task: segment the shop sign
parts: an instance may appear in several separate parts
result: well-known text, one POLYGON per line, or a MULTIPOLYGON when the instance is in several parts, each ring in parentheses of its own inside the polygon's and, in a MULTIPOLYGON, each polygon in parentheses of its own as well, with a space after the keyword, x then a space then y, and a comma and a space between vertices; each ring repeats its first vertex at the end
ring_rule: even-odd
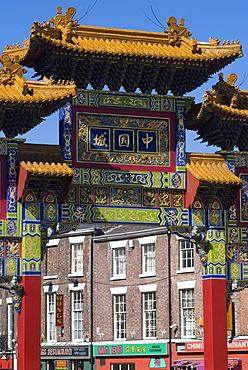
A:
POLYGON ((55 361, 55 369, 58 370, 68 370, 68 365, 67 367, 68 362, 63 360, 64 361, 55 361))
POLYGON ((108 345, 94 345, 94 356, 115 356, 136 355, 156 355, 167 354, 167 347, 166 343, 158 343, 154 342, 156 343, 144 343, 130 344, 108 345))
POLYGON ((86 357, 89 356, 89 350, 88 346, 83 346, 85 347, 75 347, 63 348, 59 347, 41 348, 41 356, 50 356, 48 357, 54 356, 58 357, 63 356, 82 356, 86 357))
MULTIPOLYGON (((233 351, 242 350, 240 351, 248 350, 248 340, 241 340, 239 341, 227 341, 227 347, 228 351, 233 351)), ((188 342, 186 343, 185 344, 185 351, 188 352, 203 352, 204 350, 204 342, 188 342)))
POLYGON ((149 364, 149 368, 166 368, 166 363, 164 359, 165 358, 159 357, 154 357, 150 360, 149 364))
POLYGON ((56 294, 56 326, 62 326, 64 325, 63 314, 63 302, 64 302, 63 298, 64 298, 62 294, 56 294))

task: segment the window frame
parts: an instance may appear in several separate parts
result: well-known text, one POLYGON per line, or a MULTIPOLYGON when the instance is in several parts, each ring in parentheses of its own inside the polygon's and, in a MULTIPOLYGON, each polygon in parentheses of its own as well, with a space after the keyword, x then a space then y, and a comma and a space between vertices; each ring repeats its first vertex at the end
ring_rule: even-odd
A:
POLYGON ((111 370, 123 370, 123 367, 126 370, 135 370, 135 363, 131 362, 129 363, 125 362, 123 363, 111 363, 110 365, 111 370))
POLYGON ((141 273, 140 277, 152 276, 156 276, 156 249, 154 241, 149 243, 141 244, 142 252, 142 275, 141 273), (149 263, 146 262, 150 260, 150 261, 154 262, 151 264, 153 269, 149 270, 149 263), (145 249, 150 247, 153 247, 153 251, 146 251, 145 253, 145 249), (150 257, 149 255, 150 253, 150 257))
POLYGON ((14 315, 14 307, 12 301, 12 297, 11 299, 11 303, 7 303, 7 339, 8 349, 12 349, 13 347, 13 343, 12 341, 14 333, 13 333, 14 315))
POLYGON ((46 294, 46 318, 47 324, 46 322, 47 333, 46 331, 47 342, 57 342, 57 328, 55 324, 56 312, 55 313, 56 307, 56 292, 50 292, 46 294), (53 305, 53 309, 50 309, 50 305, 53 305), (49 301, 51 300, 52 297, 53 302, 49 301))
POLYGON ((180 308, 181 328, 181 337, 184 338, 195 338, 196 329, 195 320, 195 292, 194 288, 190 287, 190 288, 181 289, 179 290, 180 296, 180 308), (190 316, 184 316, 184 312, 187 310, 192 310, 193 314, 193 318, 190 318, 190 316), (188 302, 189 300, 193 301, 193 305, 189 306, 187 304, 184 308, 183 306, 183 299, 184 299, 188 302), (187 292, 192 292, 191 296, 192 297, 188 296, 184 298, 183 295, 187 292))
POLYGON ((72 342, 83 342, 85 338, 84 337, 84 298, 83 291, 80 289, 75 289, 71 291, 71 338, 72 342), (80 308, 75 308, 76 295, 80 295, 78 301, 80 304, 80 308), (76 321, 80 323, 80 328, 75 328, 75 323, 76 321), (81 318, 79 318, 75 319, 75 318, 80 312, 81 314, 81 318), (80 331, 81 335, 75 335, 75 330, 78 334, 80 331))
POLYGON ((71 243, 71 274, 68 275, 70 276, 84 276, 84 247, 83 242, 73 243, 75 242, 71 243), (79 250, 81 253, 80 257, 79 255, 79 250), (77 249, 75 248, 80 246, 80 249, 78 247, 77 249))
POLYGON ((126 308, 126 294, 114 294, 113 297, 113 302, 114 322, 114 340, 125 340, 127 339, 126 320, 126 313, 127 315, 126 308), (120 308, 122 306, 124 306, 124 310, 122 312, 119 308, 119 311, 116 310, 117 304, 119 304, 120 308), (122 316, 120 315, 124 315, 124 320, 122 320, 118 319, 118 316, 122 316), (124 337, 118 335, 121 334, 124 333, 124 337), (120 300, 118 303, 117 301, 117 296, 120 300), (124 325, 124 329, 119 327, 123 325, 124 325), (124 299, 121 303, 121 298, 125 298, 124 299))
POLYGON ((157 302, 156 291, 144 291, 142 294, 142 311, 143 331, 143 339, 156 339, 157 337, 157 312, 156 308, 157 302), (151 300, 152 302, 152 308, 145 309, 145 303, 148 302, 148 307, 151 300), (150 325, 146 325, 150 320, 153 322, 152 329, 149 329, 150 325), (147 335, 147 334, 149 330, 154 332, 152 336, 147 335), (155 313, 155 317, 149 318, 149 315, 151 315, 151 313, 153 317, 155 313), (154 323, 155 320, 155 325, 154 323))
POLYGON ((194 243, 193 243, 186 239, 180 239, 178 240, 179 246, 179 269, 177 272, 177 273, 181 273, 194 272, 195 270, 194 263, 195 265, 194 250, 194 243), (188 265, 188 260, 190 265, 191 266, 186 266, 188 265), (189 244, 189 248, 185 247, 189 244), (186 265, 185 267, 184 265, 184 260, 186 265), (182 247, 184 246, 185 248, 183 249, 182 247))

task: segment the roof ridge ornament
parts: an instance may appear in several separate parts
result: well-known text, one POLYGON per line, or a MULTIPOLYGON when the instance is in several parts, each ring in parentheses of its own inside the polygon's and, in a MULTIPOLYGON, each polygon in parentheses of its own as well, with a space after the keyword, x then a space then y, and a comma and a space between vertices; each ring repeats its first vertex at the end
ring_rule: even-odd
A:
POLYGON ((180 46, 181 44, 181 38, 184 37, 188 39, 191 35, 192 37, 192 33, 188 31, 188 30, 184 25, 184 23, 185 19, 181 18, 179 21, 179 27, 177 24, 177 20, 173 15, 166 20, 166 22, 169 27, 169 29, 165 29, 165 32, 168 33, 169 39, 169 44, 173 46, 180 46))
POLYGON ((78 23, 78 21, 73 21, 73 18, 76 13, 76 9, 73 7, 68 7, 66 10, 66 14, 62 16, 62 6, 56 7, 57 13, 53 18, 50 18, 48 22, 40 23, 35 21, 32 27, 30 28, 31 32, 41 32, 48 36, 52 37, 56 39, 62 39, 63 42, 71 42, 72 37, 76 35, 76 29, 75 27, 78 23))
POLYGON ((11 55, 5 54, 0 57, 0 62, 1 62, 3 66, 0 70, 0 84, 9 85, 7 84, 11 85, 15 83, 16 76, 19 76, 19 78, 24 79, 24 75, 27 71, 27 69, 23 68, 19 62, 20 62, 20 56, 18 55, 11 55))

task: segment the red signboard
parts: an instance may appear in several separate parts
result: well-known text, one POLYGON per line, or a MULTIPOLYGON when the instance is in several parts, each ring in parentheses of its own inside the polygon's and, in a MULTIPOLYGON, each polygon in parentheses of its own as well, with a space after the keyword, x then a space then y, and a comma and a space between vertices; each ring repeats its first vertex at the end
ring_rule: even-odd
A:
POLYGON ((56 370, 66 370, 68 369, 67 362, 68 361, 64 361, 65 360, 61 361, 56 361, 56 370))
MULTIPOLYGON (((227 341, 227 347, 228 351, 247 351, 248 349, 248 340, 241 340, 239 341, 227 341)), ((185 344, 185 351, 188 352, 203 352, 204 350, 204 342, 188 342, 186 343, 185 344)))
POLYGON ((62 326, 64 325, 63 310, 64 296, 61 294, 56 294, 56 326, 62 326))

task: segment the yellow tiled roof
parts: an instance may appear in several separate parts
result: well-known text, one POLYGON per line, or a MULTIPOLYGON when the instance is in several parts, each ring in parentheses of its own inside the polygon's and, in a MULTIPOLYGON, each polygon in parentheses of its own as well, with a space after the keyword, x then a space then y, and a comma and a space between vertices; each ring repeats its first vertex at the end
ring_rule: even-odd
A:
MULTIPOLYGON (((221 59, 239 55, 242 56, 241 44, 236 43, 229 45, 215 45, 208 42, 197 42, 197 48, 202 51, 198 53, 193 52, 193 45, 192 40, 182 37, 180 46, 173 46, 168 43, 168 35, 164 33, 125 30, 85 26, 76 26, 76 35, 72 37, 71 42, 52 37, 46 33, 34 32, 30 37, 30 42, 37 37, 45 43, 53 45, 64 50, 91 55, 92 53, 101 57, 105 55, 116 57, 141 57, 160 62, 171 60, 183 61, 184 60, 193 61, 195 66, 199 61, 199 65, 204 61, 216 59, 221 59)), ((22 49, 23 58, 26 58, 26 53, 32 51, 28 49, 29 43, 26 43, 26 47, 22 49)))
POLYGON ((202 182, 224 185, 240 185, 242 182, 242 180, 231 172, 228 168, 226 164, 225 160, 221 155, 215 154, 198 154, 193 153, 189 154, 187 160, 188 162, 186 166, 191 175, 197 179, 202 182))
POLYGON ((248 110, 246 109, 239 109, 212 101, 207 101, 209 102, 203 102, 201 106, 201 108, 197 116, 197 119, 201 119, 208 115, 209 113, 213 112, 228 116, 229 118, 247 121, 248 117, 248 110))
POLYGON ((58 101, 68 99, 76 95, 76 87, 73 83, 65 84, 61 84, 53 85, 52 83, 41 81, 29 81, 20 76, 16 75, 14 79, 11 83, 0 83, 0 103, 13 103, 28 104, 26 105, 40 103, 47 104, 58 101))
POLYGON ((61 164, 61 163, 54 164, 56 163, 51 163, 51 164, 47 162, 46 163, 40 162, 39 163, 35 162, 31 163, 30 161, 24 162, 26 161, 22 161, 20 164, 24 170, 33 175, 40 175, 45 176, 43 175, 52 176, 59 176, 63 177, 68 176, 66 177, 72 176, 74 175, 74 171, 65 163, 61 164))

